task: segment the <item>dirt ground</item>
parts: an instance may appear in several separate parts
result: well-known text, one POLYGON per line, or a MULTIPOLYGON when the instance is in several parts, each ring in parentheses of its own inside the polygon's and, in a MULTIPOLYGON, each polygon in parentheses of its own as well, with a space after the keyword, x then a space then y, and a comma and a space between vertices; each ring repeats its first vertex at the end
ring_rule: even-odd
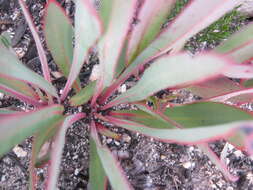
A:
MULTIPOLYGON (((237 182, 230 182, 224 178, 222 174, 200 150, 194 146, 182 146, 174 144, 162 143, 147 137, 121 129, 115 128, 114 131, 124 136, 123 141, 118 141, 104 137, 103 140, 118 157, 131 183, 136 190, 226 190, 242 190, 253 189, 253 159, 248 156, 227 143, 223 141, 212 143, 211 147, 219 157, 223 159, 232 173, 241 176, 237 182)), ((62 163, 58 187, 61 190, 67 190, 88 189, 88 183, 89 177, 88 173, 89 151, 89 127, 85 121, 76 123, 68 130, 62 163)), ((25 21, 22 15, 16 0, 0 0, 0 33, 7 31, 11 33, 12 37, 12 46, 25 64, 38 73, 41 73, 39 61, 34 42, 28 29, 25 21)), ((10 152, 0 159, 0 189, 7 190, 11 190, 15 189, 22 190, 28 189, 28 169, 32 138, 27 139, 21 144, 17 146, 10 152)), ((36 25, 41 29, 41 21, 45 0, 28 0, 26 1, 35 20, 36 25)), ((29 109, 29 105, 11 97, 1 94, 0 99, 0 107, 11 107, 20 110, 24 110, 29 109)), ((91 57, 89 65, 85 66, 82 70, 82 83, 88 79, 93 65, 96 64, 96 59, 91 57)), ((41 169, 37 169, 40 183, 38 189, 43 189, 43 183, 47 173, 46 168, 41 169)), ((62 4, 68 12, 73 19, 73 2, 61 0, 62 4)), ((181 101, 192 101, 192 96, 184 91, 181 101)), ((55 81, 55 84, 59 89, 63 87, 65 79, 60 78, 55 81)), ((48 58, 50 61, 50 67, 52 71, 58 71, 52 60, 52 58, 48 53, 48 58)), ((253 110, 251 103, 244 106, 249 110, 253 110)))

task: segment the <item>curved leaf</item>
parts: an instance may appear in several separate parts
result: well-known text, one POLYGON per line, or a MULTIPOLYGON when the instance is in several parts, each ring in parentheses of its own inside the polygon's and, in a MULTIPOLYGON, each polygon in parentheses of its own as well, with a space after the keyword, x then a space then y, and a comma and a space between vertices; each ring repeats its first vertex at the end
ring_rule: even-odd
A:
POLYGON ((185 85, 187 84, 199 82, 208 78, 216 76, 222 72, 228 65, 228 61, 221 58, 215 55, 209 54, 204 54, 197 56, 193 58, 189 55, 185 53, 169 56, 165 56, 158 59, 147 69, 145 71, 143 75, 136 85, 121 95, 105 106, 107 108, 112 105, 116 103, 121 103, 139 101, 144 99, 158 91, 166 88, 170 88, 185 85))
POLYGON ((47 45, 50 51, 51 52, 55 62, 65 77, 68 77, 69 72, 73 57, 73 48, 72 44, 74 33, 73 28, 70 21, 64 11, 56 0, 50 0, 47 5, 44 20, 44 32, 47 45))
POLYGON ((101 144, 99 141, 95 127, 96 127, 94 123, 93 123, 91 127, 91 136, 93 139, 96 145, 96 150, 101 162, 104 169, 109 179, 111 185, 113 189, 118 190, 119 189, 129 190, 133 189, 126 178, 122 169, 118 161, 107 147, 102 145, 101 144))
POLYGON ((200 126, 197 128, 175 129, 156 129, 144 126, 138 123, 126 120, 118 119, 109 116, 106 118, 116 125, 126 129, 140 133, 146 136, 154 138, 161 141, 173 143, 185 144, 190 145, 197 144, 214 141, 219 139, 223 139, 233 135, 238 129, 244 131, 245 127, 252 129, 253 127, 253 121, 247 121, 235 122, 217 125, 207 126, 200 126))
POLYGON ((0 154, 1 156, 8 151, 15 145, 23 141, 24 139, 45 128, 49 128, 64 118, 62 115, 63 109, 63 107, 59 105, 52 105, 54 106, 49 106, 35 111, 24 113, 19 113, 9 114, 4 117, 0 117, 0 144, 1 142, 0 150, 0 154))
POLYGON ((253 49, 253 24, 248 24, 250 25, 245 26, 242 30, 234 34, 223 43, 214 49, 215 52, 226 54, 226 56, 232 57, 237 63, 241 63, 253 57, 252 53, 253 49))
POLYGON ((8 94, 17 98, 18 98, 23 101, 29 103, 33 105, 38 106, 42 105, 43 103, 39 101, 39 98, 37 94, 33 91, 31 87, 30 87, 25 83, 21 81, 15 80, 11 78, 6 78, 2 76, 0 79, 0 91, 1 91, 6 94, 8 94))
POLYGON ((47 190, 52 190, 57 188, 57 181, 60 171, 60 166, 63 150, 65 143, 65 135, 67 131, 68 128, 75 122, 80 119, 84 117, 86 115, 83 113, 80 113, 66 117, 62 125, 59 129, 54 140, 54 142, 51 155, 51 161, 48 173, 48 179, 46 187, 47 190))
POLYGON ((205 126, 222 124, 241 120, 251 120, 253 119, 253 115, 249 112, 224 104, 211 102, 201 102, 199 103, 195 103, 182 106, 174 107, 166 109, 167 110, 163 113, 171 119, 177 122, 186 128, 194 128, 200 126, 205 126))
POLYGON ((199 0, 191 1, 191 2, 179 16, 151 43, 133 62, 123 73, 117 80, 116 83, 118 85, 123 82, 132 74, 137 71, 146 63, 151 59, 165 53, 171 53, 171 50, 176 51, 180 50, 188 39, 218 19, 227 12, 231 10, 244 0, 236 0, 232 1, 222 0, 205 0, 207 1, 199 0))
POLYGON ((90 152, 89 171, 89 185, 90 189, 96 189, 101 190, 106 189, 107 178, 102 163, 101 164, 100 158, 98 154, 96 145, 95 141, 91 138, 90 139, 90 152))
POLYGON ((243 89, 244 87, 237 83, 225 77, 221 77, 206 81, 205 82, 192 85, 186 89, 189 90, 195 95, 199 96, 203 98, 209 98, 221 95, 222 94, 223 94, 243 89))
POLYGON ((94 45, 102 33, 102 27, 101 22, 94 7, 93 6, 90 0, 76 0, 75 23, 75 39, 74 56, 69 75, 68 80, 63 91, 61 98, 61 100, 65 99, 72 85, 78 76, 79 73, 91 47, 94 45))
POLYGON ((19 4, 20 4, 22 10, 27 22, 32 34, 35 41, 35 42, 38 52, 39 57, 41 62, 44 78, 49 82, 51 81, 50 73, 47 60, 46 54, 45 52, 39 36, 35 25, 34 24, 32 20, 32 18, 23 0, 19 0, 19 4))
POLYGON ((94 82, 91 82, 84 88, 82 90, 72 97, 71 98, 69 101, 71 106, 76 106, 84 104, 88 102, 93 95, 95 89, 96 83, 96 81, 92 81, 94 82))
POLYGON ((25 66, 8 50, 0 45, 0 67, 1 65, 0 74, 4 77, 27 82, 34 85, 44 90, 52 95, 56 97, 58 96, 55 88, 47 81, 42 77, 29 69, 25 66))
POLYGON ((99 3, 99 12, 101 20, 102 20, 104 29, 107 30, 110 20, 113 6, 115 2, 115 0, 100 0, 99 3))
POLYGON ((110 21, 106 31, 102 39, 99 44, 99 56, 101 63, 102 72, 101 75, 102 79, 103 87, 106 87, 110 85, 116 74, 116 70, 118 61, 128 32, 131 26, 132 19, 133 19, 137 4, 137 0, 132 0, 128 1, 122 0, 113 1, 112 10, 110 17, 110 21))
POLYGON ((175 0, 157 0, 155 1, 145 0, 141 8, 140 12, 138 16, 136 25, 134 25, 133 30, 130 37, 128 48, 128 61, 131 62, 140 52, 146 48, 149 44, 157 35, 161 30, 162 24, 164 24, 169 14, 171 9, 175 2, 175 0))

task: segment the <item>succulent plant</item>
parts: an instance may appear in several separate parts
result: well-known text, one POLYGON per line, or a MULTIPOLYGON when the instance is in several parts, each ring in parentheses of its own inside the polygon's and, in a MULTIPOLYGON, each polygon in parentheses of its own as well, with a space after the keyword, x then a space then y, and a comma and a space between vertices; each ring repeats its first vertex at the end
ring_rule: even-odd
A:
POLYGON ((56 0, 49 0, 45 9, 44 24, 43 30, 48 48, 59 70, 67 79, 66 85, 61 92, 56 90, 52 83, 50 70, 45 52, 36 28, 23 0, 18 0, 34 38, 42 67, 43 77, 29 69, 19 60, 5 38, 1 38, 0 53, 0 88, 1 92, 15 97, 31 105, 31 110, 24 112, 19 112, 7 109, 0 109, 0 155, 4 155, 16 145, 28 137, 33 136, 33 144, 30 168, 30 189, 36 189, 36 176, 34 172, 34 168, 48 162, 49 170, 45 189, 55 189, 67 130, 74 122, 87 117, 90 122, 90 155, 89 188, 93 190, 107 189, 107 178, 114 190, 133 189, 117 159, 100 139, 101 135, 112 138, 121 139, 120 135, 110 130, 111 125, 133 131, 165 142, 192 145, 196 145, 207 154, 228 179, 237 181, 237 176, 230 174, 226 167, 209 147, 208 142, 220 139, 225 139, 236 146, 252 153, 252 132, 253 126, 252 113, 241 109, 240 105, 246 102, 251 102, 253 91, 252 87, 253 69, 249 63, 252 57, 253 43, 253 25, 249 24, 243 29, 212 50, 191 55, 183 50, 185 43, 196 34, 239 5, 243 0, 228 1, 224 0, 192 0, 174 20, 166 24, 166 20, 176 0, 158 0, 154 1, 144 0, 113 0, 109 1, 101 0, 97 11, 91 0, 75 0, 75 8, 74 29, 70 20, 56 0), (88 58, 92 50, 96 51, 100 62, 93 80, 83 87, 78 78, 82 66, 87 63, 88 58), (162 99, 156 94, 162 90, 174 90, 176 89, 186 89, 200 98, 189 104, 179 104, 173 103, 174 96, 166 95, 162 99), (90 107, 90 112, 71 114, 64 110, 66 104, 70 106, 78 106, 86 104, 90 107), (127 91, 118 91, 130 77, 134 78, 134 86, 127 86, 127 91), (71 90, 76 94, 72 97, 68 97, 71 90), (230 79, 235 77, 240 83, 230 79), (40 153, 46 148, 46 153, 40 153))

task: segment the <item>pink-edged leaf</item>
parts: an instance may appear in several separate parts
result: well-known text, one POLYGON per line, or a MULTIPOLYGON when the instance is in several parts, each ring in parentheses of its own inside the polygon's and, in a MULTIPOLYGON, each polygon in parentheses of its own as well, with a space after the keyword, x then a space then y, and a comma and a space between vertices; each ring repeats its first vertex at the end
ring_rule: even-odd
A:
POLYGON ((182 125, 185 128, 194 128, 200 126, 206 126, 222 124, 232 122, 243 120, 252 120, 253 118, 253 117, 252 113, 246 111, 232 106, 220 103, 210 102, 200 102, 198 103, 186 104, 186 105, 168 108, 165 110, 164 114, 171 119, 182 125))
POLYGON ((232 92, 238 90, 244 89, 244 87, 237 83, 225 77, 221 77, 206 81, 205 82, 192 85, 186 89, 189 90, 195 95, 199 96, 203 98, 209 98, 221 95, 227 93, 232 92))
POLYGON ((107 179, 106 174, 104 170, 103 166, 100 160, 100 158, 98 154, 96 145, 95 141, 91 138, 90 139, 90 154, 89 169, 89 189, 94 189, 105 190, 107 185, 107 179))
POLYGON ((215 153, 210 149, 208 144, 205 143, 203 144, 198 145, 198 148, 200 148, 218 168, 223 174, 227 179, 234 182, 238 180, 238 177, 231 174, 230 173, 225 163, 219 159, 215 153))
POLYGON ((102 71, 101 74, 103 87, 106 87, 110 85, 116 74, 116 70, 118 61, 128 32, 131 26, 132 19, 133 19, 137 4, 137 0, 126 1, 124 0, 118 0, 113 2, 112 9, 110 16, 110 21, 106 31, 102 39, 99 44, 99 56, 101 63, 101 67, 102 71))
POLYGON ((52 190, 57 188, 57 181, 59 174, 60 170, 60 166, 63 150, 65 143, 65 135, 67 131, 68 128, 75 122, 84 117, 85 117, 85 114, 83 113, 79 113, 74 115, 68 116, 66 117, 62 125, 59 129, 54 139, 52 151, 51 156, 51 161, 48 173, 48 178, 47 182, 46 187, 47 190, 52 190))
POLYGON ((245 79, 247 80, 242 80, 241 83, 241 85, 247 88, 253 87, 253 79, 245 79))
POLYGON ((243 28, 242 30, 234 34, 220 45, 213 50, 216 52, 221 53, 225 54, 225 55, 233 58, 237 63, 241 63, 253 57, 252 53, 253 49, 253 24, 251 23, 243 28))
POLYGON ((94 7, 93 6, 90 0, 76 0, 75 25, 75 42, 73 62, 70 71, 67 83, 66 84, 61 97, 62 100, 65 99, 72 85, 78 76, 78 75, 85 60, 86 59, 90 49, 96 42, 102 33, 102 27, 101 22, 94 7))
POLYGON ((4 93, 15 97, 27 103, 31 104, 35 106, 39 106, 43 105, 43 102, 40 102, 39 99, 38 95, 33 91, 31 87, 30 87, 25 83, 21 81, 16 80, 9 78, 1 77, 0 80, 0 91, 4 93))
POLYGON ((253 98, 253 88, 246 88, 244 89, 235 91, 227 93, 222 94, 218 96, 210 98, 209 100, 211 101, 222 102, 228 101, 233 103, 244 102, 250 102, 253 98))
POLYGON ((35 25, 34 24, 30 14, 23 0, 19 0, 19 3, 22 9, 22 10, 27 22, 32 34, 35 41, 35 42, 38 52, 39 57, 41 62, 44 78, 49 82, 51 81, 50 73, 49 69, 45 52, 39 36, 35 25))
POLYGON ((4 47, 0 46, 0 65, 1 67, 0 72, 0 76, 3 78, 9 78, 26 82, 27 83, 32 84, 44 90, 52 95, 56 97, 58 96, 56 90, 52 84, 51 84, 42 77, 28 68, 20 62, 16 56, 4 47))
POLYGON ((98 133, 100 133, 100 134, 105 136, 111 138, 118 140, 120 140, 121 136, 121 135, 114 132, 107 128, 101 124, 100 123, 96 123, 98 133))
POLYGON ((2 84, 0 84, 0 92, 2 92, 6 94, 8 94, 17 98, 29 104, 36 106, 41 106, 45 103, 39 101, 38 99, 35 99, 32 97, 27 96, 19 92, 14 90, 15 89, 9 88, 9 87, 2 84))
POLYGON ((102 20, 104 29, 107 30, 108 27, 110 22, 111 16, 113 5, 116 0, 109 0, 111 1, 105 0, 100 0, 99 3, 99 13, 101 20, 102 20))
POLYGON ((252 128, 253 126, 253 122, 247 121, 234 122, 230 123, 217 125, 207 126, 198 126, 197 128, 175 129, 156 129, 148 127, 138 123, 126 120, 118 119, 111 117, 107 116, 107 119, 112 123, 120 127, 136 132, 140 133, 146 136, 151 137, 164 142, 177 143, 182 144, 193 145, 201 143, 209 142, 214 141, 220 139, 225 139, 234 134, 238 130, 244 129, 245 126, 252 128))
POLYGON ((60 120, 54 124, 49 128, 42 128, 40 132, 35 134, 33 139, 31 155, 29 169, 30 176, 29 177, 29 188, 33 190, 37 189, 36 188, 37 180, 37 176, 34 169, 42 164, 42 162, 48 161, 50 158, 49 154, 50 148, 50 142, 49 142, 56 133, 58 128, 62 125, 62 120, 60 120), (46 157, 49 159, 45 160, 45 158, 46 157))
MULTIPOLYGON (((210 102, 200 102, 194 103, 175 107, 167 108, 163 114, 168 118, 179 124, 183 128, 195 128, 199 126, 206 126, 215 125, 242 120, 252 120, 253 118, 252 113, 246 111, 232 106, 220 103, 210 102)), ((146 109, 141 108, 139 104, 134 104, 143 110, 128 110, 114 111, 110 112, 110 116, 116 117, 121 119, 128 120, 142 124, 149 127, 160 128, 173 128, 173 124, 167 121, 166 125, 164 117, 162 119, 160 114, 156 113, 157 112, 149 107, 150 111, 143 111, 146 109)))
POLYGON ((69 101, 71 106, 77 106, 87 103, 89 101, 93 94, 95 89, 96 81, 91 81, 93 82, 90 82, 87 86, 80 90, 81 91, 77 93, 77 94, 72 97, 71 98, 69 101))
POLYGON ((224 75, 228 77, 233 78, 248 79, 253 78, 253 65, 235 65, 231 67, 223 73, 224 75))
POLYGON ((218 76, 229 65, 227 60, 223 59, 217 55, 211 54, 200 54, 194 58, 186 53, 182 53, 171 56, 164 56, 156 60, 150 67, 146 69, 143 75, 136 85, 119 96, 111 102, 104 107, 107 108, 118 103, 133 102, 143 100, 162 89, 175 87, 189 84, 199 82, 212 77, 218 76))
POLYGON ((114 156, 111 152, 105 145, 101 145, 98 135, 96 131, 96 127, 93 121, 91 128, 91 136, 93 139, 96 145, 96 150, 101 162, 105 172, 109 179, 111 185, 114 190, 119 189, 129 190, 133 189, 129 183, 126 177, 122 168, 121 167, 119 162, 114 156))
POLYGON ((73 48, 72 44, 74 33, 72 25, 64 10, 56 0, 49 0, 45 9, 46 10, 44 20, 44 32, 47 45, 50 51, 51 52, 55 62, 65 77, 68 77, 73 57, 73 48))
POLYGON ((227 12, 231 10, 244 0, 226 1, 228 0, 209 0, 205 1, 201 0, 196 0, 191 2, 185 9, 159 36, 138 56, 124 72, 121 76, 117 81, 115 85, 118 85, 128 78, 132 74, 138 71, 143 65, 151 59, 165 53, 172 53, 172 48, 174 52, 175 52, 181 49, 187 40, 194 35, 218 19, 227 12), (189 18, 191 19, 189 23, 189 18))
POLYGON ((139 123, 149 127, 153 127, 159 129, 173 129, 174 127, 175 126, 161 118, 159 115, 154 113, 152 114, 149 113, 141 110, 123 110, 121 111, 114 111, 110 113, 110 116, 125 119, 139 123))
POLYGON ((5 114, 9 114, 16 113, 16 111, 10 110, 5 108, 1 108, 0 111, 1 118, 3 116, 4 118, 5 114))
POLYGON ((206 100, 222 102, 227 101, 237 105, 240 105, 244 103, 249 102, 253 99, 252 96, 252 92, 248 91, 249 90, 240 84, 229 79, 225 77, 221 77, 216 79, 206 81, 203 83, 196 84, 191 86, 186 89, 190 90, 193 94, 201 97, 205 99, 206 100), (242 93, 239 92, 242 91, 242 93))
POLYGON ((0 154, 1 156, 8 151, 15 145, 21 142, 26 138, 45 128, 49 128, 56 123, 63 119, 62 113, 63 111, 63 107, 59 105, 53 105, 35 111, 24 113, 19 113, 9 114, 4 117, 0 117, 0 143, 2 144, 0 148, 0 154))
POLYGON ((200 0, 196 0, 190 2, 188 6, 178 16, 158 37, 150 46, 149 49, 154 48, 163 52, 172 51, 174 52, 180 50, 184 45, 186 41, 199 32, 203 29, 207 27, 225 14, 230 11, 244 1, 242 0, 236 0, 232 1, 222 0, 208 0, 204 1, 200 0), (190 17, 190 22, 188 21, 190 17))
POLYGON ((149 44, 158 34, 161 30, 161 26, 163 25, 166 20, 169 13, 175 2, 175 0, 158 0, 154 1, 146 0, 144 1, 137 19, 138 23, 133 27, 133 32, 132 30, 129 42, 127 56, 130 63, 140 52, 146 48, 149 44))

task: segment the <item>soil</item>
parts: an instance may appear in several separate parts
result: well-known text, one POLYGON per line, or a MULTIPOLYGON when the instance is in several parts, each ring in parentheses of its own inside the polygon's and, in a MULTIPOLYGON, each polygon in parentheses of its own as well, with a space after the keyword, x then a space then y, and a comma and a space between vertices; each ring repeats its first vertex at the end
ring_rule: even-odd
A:
MULTIPOLYGON (((210 144, 211 147, 219 157, 223 159, 232 173, 241 176, 237 182, 231 182, 225 179, 221 173, 201 151, 196 146, 182 146, 174 144, 162 143, 147 137, 121 129, 115 128, 114 131, 124 136, 123 141, 117 141, 103 136, 103 140, 118 157, 131 183, 136 190, 214 190, 219 189, 224 190, 249 189, 253 189, 253 159, 245 153, 235 149, 233 146, 223 141, 214 142, 210 144)), ((88 173, 89 153, 89 126, 84 121, 75 123, 72 127, 70 127, 67 133, 58 186, 59 190, 67 190, 88 189, 88 183, 89 177, 88 173)), ((38 73, 42 73, 34 43, 20 10, 16 0, 0 0, 0 32, 9 31, 12 35, 12 45, 19 56, 26 65, 38 73)), ((11 190, 15 189, 22 190, 28 189, 28 178, 29 174, 28 169, 32 138, 26 140, 0 159, 0 189, 7 190, 11 190)), ((41 18, 43 14, 43 10, 46 0, 27 0, 26 2, 35 20, 36 25, 41 29, 41 18)), ((0 99, 0 107, 9 107, 19 110, 27 110, 30 106, 14 98, 1 94, 0 99)), ((89 77, 92 66, 98 62, 95 58, 91 57, 89 64, 83 68, 81 74, 82 82, 85 83, 89 77)), ((44 182, 47 172, 47 167, 41 169, 37 169, 40 183, 37 189, 44 189, 44 182)), ((73 18, 73 2, 61 0, 62 6, 68 9, 69 16, 73 18)), ((193 97, 184 92, 179 102, 192 101, 193 97)), ((61 78, 54 81, 58 89, 63 87, 65 79, 61 78)), ((50 61, 50 67, 52 71, 57 71, 57 67, 54 64, 49 53, 48 58, 50 61)), ((248 104, 248 109, 252 109, 250 104, 248 104)))

